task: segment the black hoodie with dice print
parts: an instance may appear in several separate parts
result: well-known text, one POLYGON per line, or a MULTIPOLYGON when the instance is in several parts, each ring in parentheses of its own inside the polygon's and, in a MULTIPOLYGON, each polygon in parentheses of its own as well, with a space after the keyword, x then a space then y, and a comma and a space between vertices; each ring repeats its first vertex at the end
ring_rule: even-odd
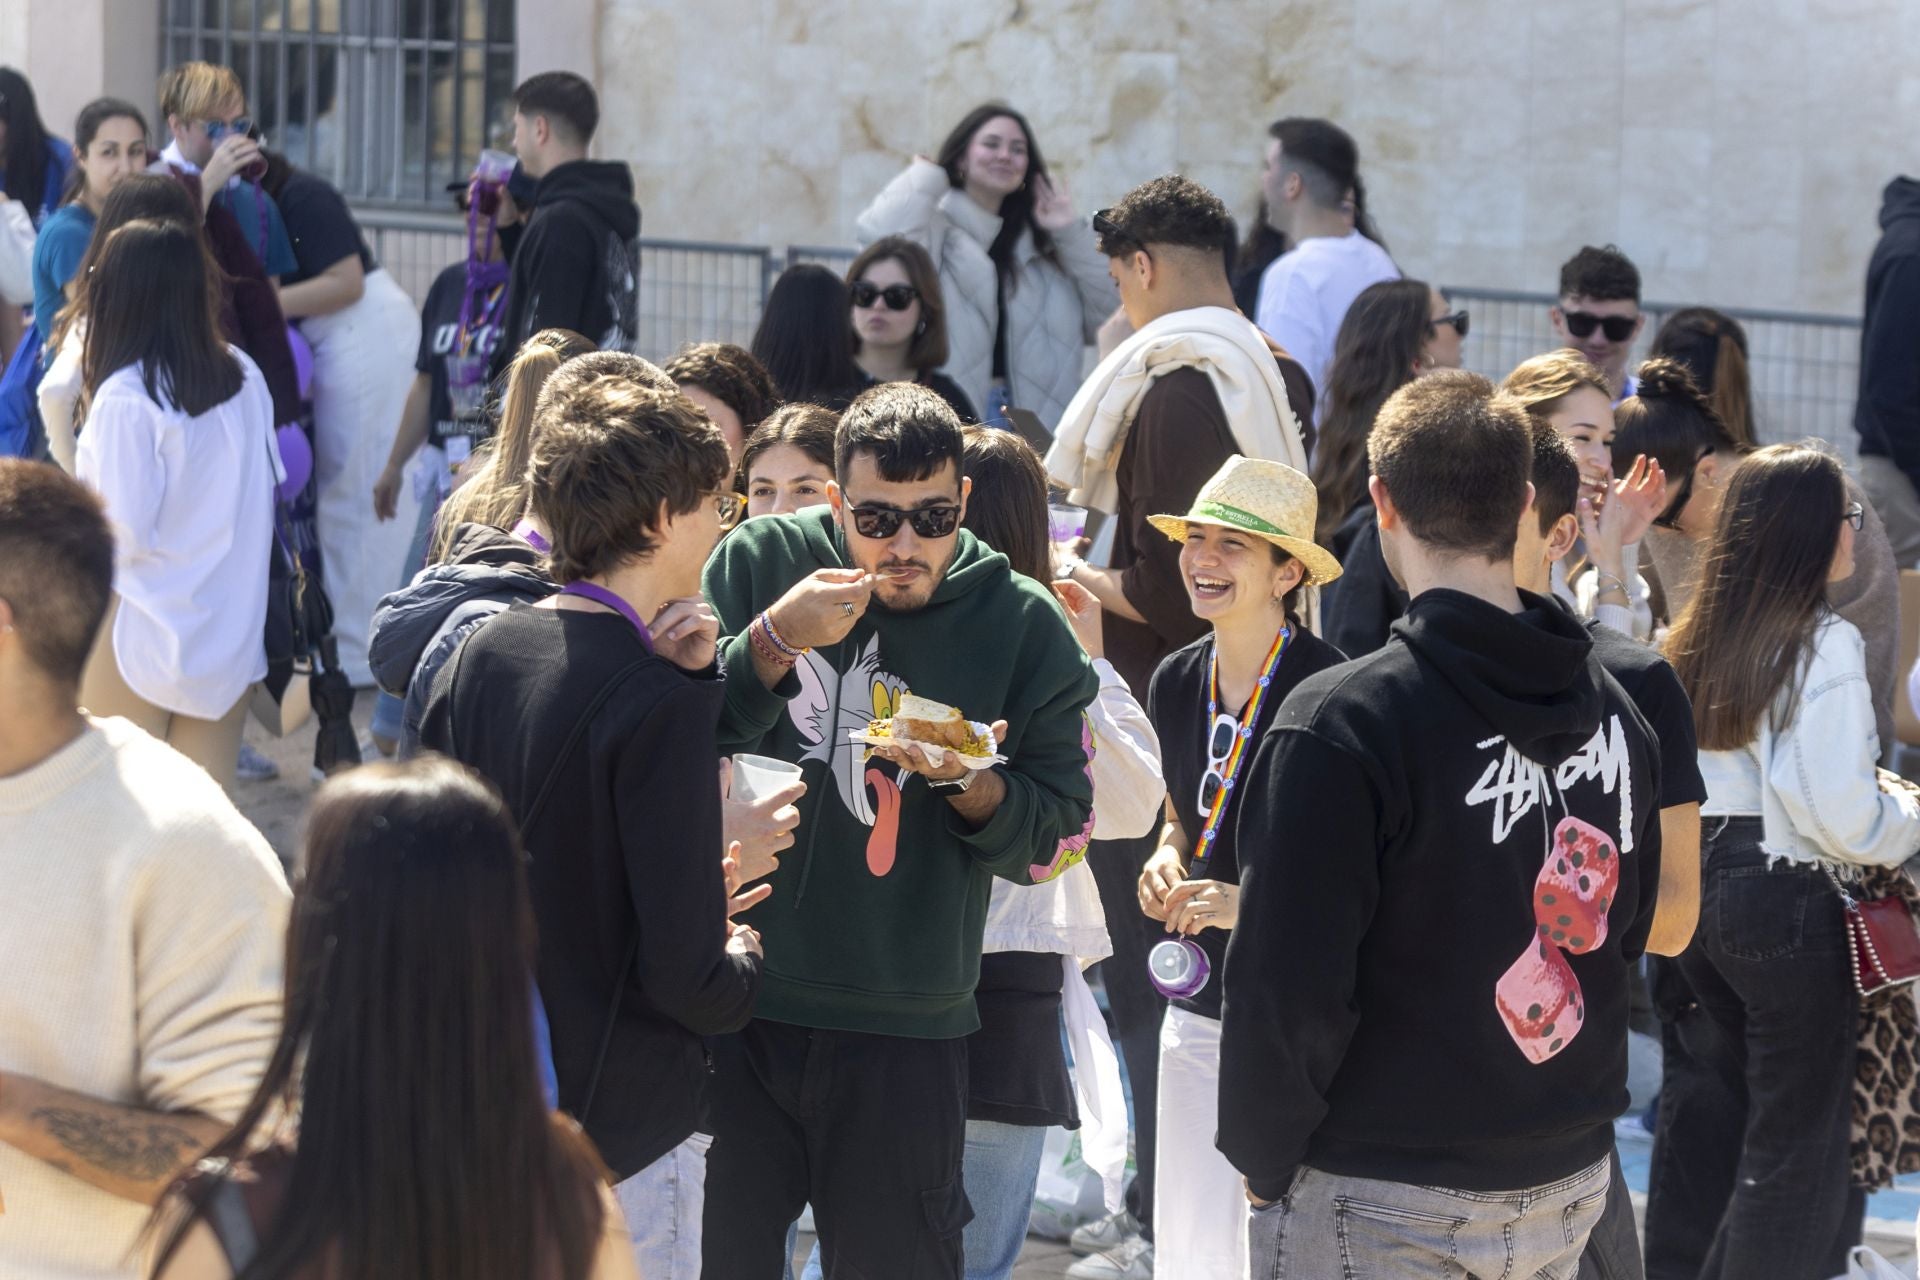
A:
POLYGON ((1659 746, 1631 700, 1595 659, 1587 631, 1551 600, 1524 593, 1519 614, 1448 589, 1416 597, 1383 650, 1304 680, 1285 701, 1253 760, 1236 827, 1243 891, 1225 968, 1218 1144, 1263 1200, 1282 1197, 1302 1163, 1335 1174, 1490 1192, 1534 1187, 1571 1176, 1608 1154, 1614 1119, 1626 1109, 1627 974, 1649 931, 1659 873, 1659 746))

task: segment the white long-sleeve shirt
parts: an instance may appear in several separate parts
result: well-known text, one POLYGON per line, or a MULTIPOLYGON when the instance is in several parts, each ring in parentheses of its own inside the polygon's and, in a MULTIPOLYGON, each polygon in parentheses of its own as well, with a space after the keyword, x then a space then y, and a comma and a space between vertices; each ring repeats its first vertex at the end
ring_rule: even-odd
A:
POLYGON ((1761 816, 1764 851, 1797 862, 1825 860, 1859 865, 1898 866, 1920 850, 1920 802, 1904 790, 1886 793, 1876 785, 1876 767, 1880 753, 1861 633, 1848 621, 1829 613, 1815 633, 1814 647, 1795 705, 1782 700, 1761 722, 1756 741, 1737 751, 1700 751, 1699 764, 1708 793, 1703 816, 1761 816))
MULTIPOLYGON (((233 1120, 254 1093, 278 1034, 288 889, 279 864, 265 841, 203 770, 123 719, 93 720, 79 738, 27 772, 0 779, 0 1075, 15 1072, 113 1103, 233 1120)), ((53 1280, 135 1277, 141 1270, 130 1253, 149 1213, 0 1142, 0 1276, 53 1280)))
POLYGON ((197 416, 156 403, 146 392, 138 364, 110 374, 95 393, 77 449, 76 475, 101 493, 115 539, 115 589, 121 600, 111 638, 119 670, 131 690, 153 706, 198 719, 217 720, 227 714, 249 685, 267 674, 263 637, 267 598, 275 476, 272 401, 261 373, 244 352, 228 347, 245 371, 242 387, 233 397, 197 416))

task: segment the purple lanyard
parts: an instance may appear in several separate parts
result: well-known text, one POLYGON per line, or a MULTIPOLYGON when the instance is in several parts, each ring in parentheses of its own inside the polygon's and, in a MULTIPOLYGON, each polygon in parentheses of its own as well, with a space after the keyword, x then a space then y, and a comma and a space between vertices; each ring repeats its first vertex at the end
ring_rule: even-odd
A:
POLYGON ((655 651, 650 631, 629 603, 611 591, 597 584, 585 581, 574 581, 563 587, 561 593, 589 599, 613 609, 625 617, 634 627, 641 641, 650 654, 655 651))
POLYGON ((535 529, 528 520, 523 519, 512 530, 513 534, 521 538, 540 554, 546 555, 551 553, 551 543, 535 529))

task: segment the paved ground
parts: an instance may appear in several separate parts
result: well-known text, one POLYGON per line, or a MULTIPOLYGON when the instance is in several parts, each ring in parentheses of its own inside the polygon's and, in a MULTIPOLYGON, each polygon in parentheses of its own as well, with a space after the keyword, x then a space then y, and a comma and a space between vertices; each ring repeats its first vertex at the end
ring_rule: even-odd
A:
MULTIPOLYGON (((247 728, 248 740, 281 766, 281 778, 272 782, 236 783, 236 802, 286 860, 291 860, 297 847, 304 810, 316 785, 310 775, 315 730, 312 724, 283 739, 271 739, 251 720, 247 728)), ((1920 1177, 1905 1179, 1902 1186, 1874 1197, 1869 1207, 1868 1242, 1911 1275, 1915 1264, 1914 1227, 1916 1213, 1920 1213, 1920 1177)), ((1052 1280, 1062 1276, 1073 1259, 1064 1244, 1030 1238, 1014 1275, 1016 1280, 1052 1280)), ((1637 1202, 1643 1202, 1650 1142, 1627 1132, 1622 1141, 1623 1162, 1637 1202)), ((355 724, 364 730, 370 719, 374 695, 366 692, 356 703, 355 724)), ((801 1237, 800 1258, 811 1249, 811 1237, 801 1237)))

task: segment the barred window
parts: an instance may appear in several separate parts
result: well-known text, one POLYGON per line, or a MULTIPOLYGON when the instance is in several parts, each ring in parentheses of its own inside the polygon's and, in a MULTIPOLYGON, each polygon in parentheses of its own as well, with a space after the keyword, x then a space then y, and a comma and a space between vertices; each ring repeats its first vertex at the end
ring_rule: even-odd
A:
POLYGON ((355 203, 403 207, 442 206, 446 183, 466 177, 480 148, 505 142, 514 70, 515 0, 162 0, 161 67, 197 59, 231 66, 246 86, 250 111, 271 147, 284 151, 295 164, 326 177, 355 203))

